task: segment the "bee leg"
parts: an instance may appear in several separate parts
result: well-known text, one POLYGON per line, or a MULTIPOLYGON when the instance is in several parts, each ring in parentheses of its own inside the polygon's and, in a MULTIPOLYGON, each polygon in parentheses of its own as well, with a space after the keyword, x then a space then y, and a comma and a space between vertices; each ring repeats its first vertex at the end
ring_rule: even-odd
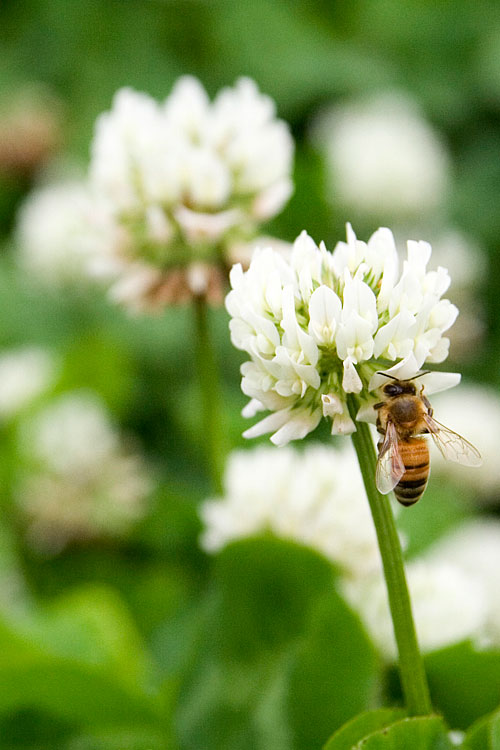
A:
POLYGON ((373 408, 376 410, 380 409, 383 405, 384 407, 385 402, 379 402, 375 404, 374 403, 373 408))

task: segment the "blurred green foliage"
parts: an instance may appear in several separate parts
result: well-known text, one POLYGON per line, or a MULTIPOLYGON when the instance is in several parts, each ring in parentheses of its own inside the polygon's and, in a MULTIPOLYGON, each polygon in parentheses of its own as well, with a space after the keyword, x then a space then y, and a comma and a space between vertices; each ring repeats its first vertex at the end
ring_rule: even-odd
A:
MULTIPOLYGON (((71 546, 54 558, 43 558, 26 546, 21 525, 12 506, 12 478, 18 458, 12 450, 15 427, 4 426, 0 441, 2 504, 13 564, 26 580, 25 609, 0 614, 0 749, 16 750, 309 750, 320 747, 342 723, 360 711, 399 700, 398 688, 384 682, 381 667, 361 625, 335 589, 335 570, 315 553, 288 542, 264 538, 234 543, 212 562, 199 550, 197 504, 212 492, 203 463, 190 309, 171 310, 155 318, 131 318, 91 290, 50 291, 23 277, 16 267, 10 235, 19 203, 41 175, 13 173, 0 175, 0 232, 4 250, 0 262, 0 342, 3 348, 36 342, 57 354, 62 366, 55 392, 86 386, 102 395, 121 426, 140 437, 159 480, 149 516, 137 525, 129 539, 71 546)), ((422 2, 391 0, 256 0, 247 4, 221 0, 3 0, 0 8, 0 115, 23 85, 42 84, 62 101, 63 132, 56 161, 86 165, 95 118, 109 106, 116 88, 127 85, 165 98, 179 74, 197 74, 211 95, 241 75, 249 75, 277 102, 278 114, 289 122, 297 143, 294 197, 267 230, 290 241, 304 228, 330 246, 343 235, 346 219, 364 236, 376 228, 362 216, 345 216, 326 201, 324 164, 307 139, 311 119, 321 106, 378 90, 397 87, 414 95, 450 150, 455 169, 448 218, 485 246, 490 270, 480 295, 486 304, 487 336, 469 359, 449 365, 497 386, 500 382, 500 10, 497 0, 422 2)), ((427 657, 433 698, 450 725, 464 728, 497 706, 500 693, 498 652, 476 653, 465 643, 427 657)), ((358 747, 367 748, 417 748, 449 747, 440 718, 406 720, 386 714, 374 722, 365 717, 348 741, 371 737, 358 747)), ((213 310, 211 320, 221 372, 228 446, 241 446, 243 396, 238 389, 240 355, 230 347, 225 311, 213 310)), ((412 556, 470 512, 444 491, 428 489, 428 502, 403 521, 412 556)), ((473 750, 500 747, 497 717, 472 730, 465 745, 473 750)), ((327 750, 346 747, 331 739, 327 750)))

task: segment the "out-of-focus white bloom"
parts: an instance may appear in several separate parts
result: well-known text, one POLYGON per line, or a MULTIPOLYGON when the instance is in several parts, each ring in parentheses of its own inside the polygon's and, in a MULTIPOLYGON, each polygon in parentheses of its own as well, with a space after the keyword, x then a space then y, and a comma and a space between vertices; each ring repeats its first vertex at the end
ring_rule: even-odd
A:
POLYGON ((413 216, 435 208, 443 201, 448 184, 449 160, 443 144, 431 127, 422 117, 415 104, 405 96, 392 93, 366 100, 352 103, 323 113, 314 129, 316 139, 325 152, 328 166, 332 199, 355 211, 379 217, 413 216))
POLYGON ((206 551, 215 552, 233 540, 264 532, 268 530, 281 537, 292 539, 317 550, 338 565, 346 576, 362 576, 381 567, 376 536, 354 452, 349 445, 340 451, 323 446, 307 446, 303 454, 289 447, 278 451, 268 447, 259 447, 251 451, 237 451, 231 454, 226 470, 224 497, 206 501, 200 510, 205 526, 200 542, 206 551))
POLYGON ((126 88, 116 93, 111 110, 98 117, 92 148, 90 182, 110 206, 114 219, 130 234, 132 241, 126 253, 118 253, 119 274, 131 277, 130 264, 143 276, 141 269, 144 265, 164 274, 172 267, 185 267, 196 261, 219 262, 224 259, 229 244, 252 238, 260 222, 278 214, 292 192, 291 172, 293 155, 293 141, 285 123, 277 119, 273 100, 259 92, 255 83, 247 78, 240 79, 233 88, 222 89, 211 104, 199 80, 186 76, 179 79, 168 98, 161 104, 145 94, 126 88))
MULTIPOLYGON (((408 255, 401 272, 393 236, 389 229, 379 229, 366 243, 358 240, 352 228, 347 225, 347 242, 338 242, 332 254, 322 244, 318 247, 305 231, 296 240, 289 260, 269 248, 257 249, 246 273, 239 264, 233 267, 230 277, 232 289, 226 299, 233 345, 250 354, 250 360, 242 365, 242 391, 252 399, 252 413, 265 408, 273 413, 244 433, 249 438, 273 431, 271 440, 279 446, 302 437, 315 428, 323 415, 332 419, 332 433, 344 434, 354 431, 354 424, 349 415, 346 397, 349 393, 357 394, 360 406, 375 397, 372 391, 386 381, 376 371, 384 371, 401 379, 414 377, 424 364, 445 361, 448 351, 448 339, 442 335, 453 325, 458 309, 442 296, 450 284, 448 272, 441 267, 434 271, 426 271, 432 250, 427 242, 408 241, 408 255)), ((460 378, 456 374, 431 373, 420 380, 428 394, 457 384, 460 378)))
MULTIPOLYGON (((410 563, 407 567, 407 577, 416 629, 420 648, 426 653, 471 638, 479 638, 483 631, 487 616, 486 596, 479 579, 466 573, 459 567, 447 562, 437 562, 421 559, 410 563)), ((398 658, 389 608, 385 581, 379 573, 375 575, 344 582, 344 591, 353 608, 358 611, 367 629, 383 656, 390 662, 398 658)))
POLYGON ((480 494, 482 500, 489 499, 493 502, 497 501, 500 488, 500 463, 498 459, 498 436, 500 432, 500 399, 497 391, 487 386, 465 384, 460 390, 460 394, 450 393, 440 395, 433 400, 434 413, 437 419, 448 427, 464 436, 477 447, 482 456, 482 466, 480 472, 461 465, 458 471, 455 464, 445 460, 437 450, 433 458, 433 470, 445 474, 462 485, 466 485, 480 494))
POLYGON ((7 419, 18 413, 21 409, 29 404, 49 386, 55 377, 56 366, 54 360, 47 351, 37 347, 31 346, 7 351, 0 356, 0 419, 7 419))
POLYGON ((429 551, 427 557, 437 564, 447 564, 456 566, 467 575, 474 576, 485 590, 488 608, 484 635, 487 642, 500 646, 500 522, 494 518, 468 520, 455 531, 438 541, 429 551))
POLYGON ((21 450, 25 457, 26 466, 19 483, 17 499, 28 520, 28 532, 31 543, 44 552, 56 553, 71 541, 120 534, 127 530, 134 521, 145 513, 147 496, 152 488, 152 480, 140 456, 128 449, 114 427, 102 402, 91 392, 77 392, 63 395, 24 425, 21 431, 21 450))
POLYGON ((107 257, 110 264, 114 252, 121 252, 126 245, 126 235, 115 222, 105 203, 97 198, 83 181, 73 180, 40 188, 32 192, 19 210, 16 234, 20 265, 36 277, 55 284, 63 284, 82 279, 91 264, 96 258, 101 264, 107 257))

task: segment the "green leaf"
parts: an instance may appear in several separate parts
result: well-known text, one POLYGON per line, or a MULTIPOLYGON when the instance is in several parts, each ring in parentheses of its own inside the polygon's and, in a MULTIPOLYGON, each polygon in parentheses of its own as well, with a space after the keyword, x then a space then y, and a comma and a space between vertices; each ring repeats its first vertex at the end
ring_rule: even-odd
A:
POLYGON ((479 720, 468 730, 463 746, 463 750, 500 750, 500 712, 496 712, 479 720))
POLYGON ((476 650, 471 642, 465 642, 428 654, 425 660, 428 678, 434 707, 442 713, 450 726, 466 730, 475 720, 497 709, 500 699, 500 650, 476 650))
POLYGON ((83 728, 94 727, 159 726, 162 718, 162 702, 154 682, 151 666, 127 611, 116 595, 100 587, 89 587, 62 598, 44 612, 16 622, 0 620, 0 716, 26 709, 51 715, 63 721, 76 723, 83 728))
POLYGON ((354 714, 372 705, 376 687, 377 664, 375 655, 358 619, 348 608, 342 599, 333 590, 319 602, 312 615, 310 628, 293 657, 288 687, 287 712, 294 736, 294 748, 304 750, 322 745, 334 729, 340 726, 354 714))
POLYGON ((324 747, 324 750, 349 750, 361 739, 379 729, 382 729, 398 719, 403 717, 405 713, 403 709, 391 708, 385 708, 376 710, 364 712, 352 719, 339 729, 328 741, 324 747))
POLYGON ((436 716, 405 718, 385 728, 378 730, 361 740, 351 749, 353 750, 452 750, 453 746, 448 736, 446 727, 442 719, 436 716))
POLYGON ((318 554, 293 542, 279 539, 270 536, 242 540, 230 545, 223 550, 216 561, 216 575, 221 595, 220 627, 225 636, 221 645, 226 654, 240 659, 251 658, 264 649, 277 649, 304 632, 311 610, 318 597, 329 590, 333 591, 334 579, 332 566, 318 554))
POLYGON ((235 542, 223 551, 216 562, 216 589, 213 593, 212 610, 203 629, 192 669, 183 682, 177 719, 182 745, 187 750, 248 750, 290 750, 309 750, 322 744, 336 727, 353 714, 372 703, 377 667, 374 653, 358 620, 336 592, 334 571, 329 563, 314 552, 289 541, 262 537, 235 542))

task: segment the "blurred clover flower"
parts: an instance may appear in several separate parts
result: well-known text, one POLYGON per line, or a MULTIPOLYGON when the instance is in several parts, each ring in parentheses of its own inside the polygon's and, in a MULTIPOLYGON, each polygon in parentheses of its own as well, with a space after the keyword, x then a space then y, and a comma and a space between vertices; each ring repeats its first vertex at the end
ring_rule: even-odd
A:
POLYGON ((452 392, 439 395, 434 404, 440 420, 452 429, 467 436, 478 448, 482 456, 482 467, 480 473, 469 467, 458 467, 453 462, 445 461, 440 452, 436 452, 433 466, 435 471, 453 481, 462 488, 467 487, 472 490, 475 500, 498 505, 500 486, 500 463, 498 459, 498 436, 500 432, 500 399, 496 389, 486 386, 465 384, 458 395, 452 392))
POLYGON ((421 115, 416 104, 405 95, 391 92, 363 101, 355 102, 324 112, 313 126, 313 138, 325 153, 332 200, 343 205, 350 210, 369 216, 399 218, 413 217, 437 208, 444 200, 449 180, 449 159, 443 144, 437 135, 421 115))
MULTIPOLYGON (((288 260, 268 247, 257 250, 246 273, 238 264, 229 274, 232 288, 225 301, 231 317, 230 325, 232 344, 250 354, 250 360, 242 365, 242 391, 252 399, 243 413, 248 417, 265 408, 273 412, 244 433, 247 438, 273 432, 271 439, 277 446, 303 437, 317 426, 322 416, 331 418, 333 434, 346 434, 356 430, 347 405, 348 394, 355 394, 359 409, 358 420, 373 420, 374 391, 385 379, 377 372, 384 371, 401 379, 415 376, 424 363, 440 363, 447 358, 449 342, 443 335, 455 321, 459 310, 442 296, 451 282, 448 273, 443 267, 427 272, 432 247, 426 242, 408 241, 407 258, 400 273, 397 253, 392 232, 383 228, 374 233, 367 243, 358 240, 352 228, 347 225, 347 242, 339 242, 331 254, 322 243, 319 248, 305 231, 298 237, 288 260)), ((430 373, 421 379, 428 394, 458 384, 460 375, 452 373, 430 373)))
POLYGON ((118 536, 126 532, 135 521, 146 513, 146 500, 154 484, 141 456, 129 449, 115 428, 103 403, 91 392, 75 392, 64 394, 21 426, 20 445, 24 463, 17 489, 17 501, 27 520, 29 539, 34 548, 53 555, 71 542, 109 536, 118 536))
POLYGON ((91 150, 90 185, 106 202, 114 220, 126 233, 128 241, 114 246, 114 273, 117 280, 111 292, 117 299, 136 307, 158 306, 194 294, 203 294, 221 301, 224 277, 221 268, 228 264, 227 255, 232 244, 252 238, 260 223, 278 213, 292 192, 291 172, 293 155, 293 142, 287 125, 276 118, 274 101, 259 92, 255 83, 247 78, 240 79, 233 88, 223 88, 212 103, 198 80, 186 75, 178 80, 169 97, 161 104, 145 94, 124 87, 116 93, 111 110, 98 118, 91 150))
POLYGON ((26 346, 15 349, 7 350, 0 355, 0 419, 7 420, 15 416, 24 408, 28 406, 53 383, 57 369, 56 364, 50 353, 44 349, 34 346, 26 346))
MULTIPOLYGON (((466 572, 450 561, 432 561, 424 558, 411 561, 407 566, 408 583, 419 644, 422 651, 429 652, 471 638, 480 640, 487 622, 488 608, 486 597, 479 578, 466 572)), ((396 659, 397 653, 387 598, 387 590, 382 576, 376 573, 368 577, 343 581, 344 592, 354 609, 358 612, 374 642, 385 659, 392 662, 396 659)))
POLYGON ((294 540, 317 550, 336 564, 345 576, 361 576, 381 568, 380 556, 374 527, 354 452, 350 446, 336 452, 325 446, 307 446, 303 454, 289 447, 277 452, 273 448, 260 447, 250 451, 236 451, 231 454, 226 468, 224 497, 206 501, 202 506, 200 513, 205 525, 200 545, 208 552, 214 552, 236 539, 268 531, 278 536, 294 540))
POLYGON ((427 555, 433 564, 443 564, 457 566, 465 575, 476 578, 479 587, 483 587, 486 593, 487 603, 487 613, 483 636, 486 645, 500 646, 500 522, 495 518, 472 519, 465 522, 459 527, 441 539, 432 546, 427 555))
POLYGON ((67 180, 38 188, 30 193, 18 212, 15 240, 18 251, 18 261, 21 267, 36 278, 57 286, 83 280, 91 263, 99 262, 99 268, 103 268, 107 257, 110 267, 113 262, 112 249, 127 246, 127 234, 116 224, 105 203, 91 191, 86 181, 82 180, 67 180))

